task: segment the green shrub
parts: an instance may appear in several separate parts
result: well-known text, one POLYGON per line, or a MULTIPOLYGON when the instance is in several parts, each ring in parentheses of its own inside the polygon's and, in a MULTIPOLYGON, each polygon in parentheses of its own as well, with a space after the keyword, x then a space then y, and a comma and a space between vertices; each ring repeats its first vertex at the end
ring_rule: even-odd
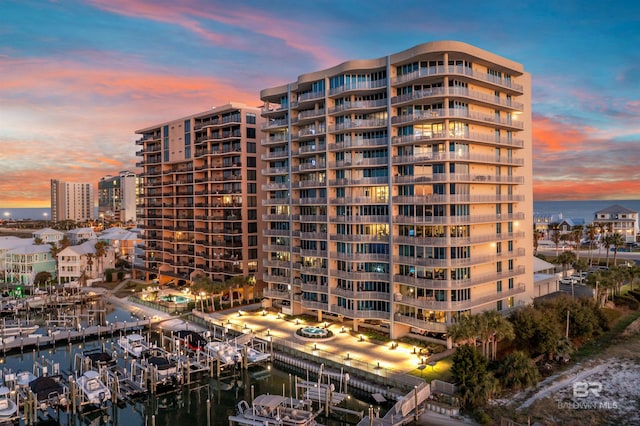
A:
POLYGON ((613 299, 614 303, 618 306, 626 306, 630 308, 631 309, 636 310, 640 307, 640 303, 635 298, 627 296, 619 296, 615 295, 613 299))

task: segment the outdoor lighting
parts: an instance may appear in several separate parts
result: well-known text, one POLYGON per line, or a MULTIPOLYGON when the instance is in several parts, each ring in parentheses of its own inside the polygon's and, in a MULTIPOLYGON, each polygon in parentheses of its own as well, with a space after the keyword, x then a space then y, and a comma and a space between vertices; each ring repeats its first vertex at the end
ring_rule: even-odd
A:
POLYGON ((359 336, 359 341, 362 342, 364 341, 364 337, 361 333, 359 336))
POLYGON ((395 342, 393 341, 390 342, 390 347, 391 349, 395 349, 397 346, 395 342))
POLYGON ((346 354, 346 360, 349 360, 350 358, 350 354, 348 351, 346 354))
POLYGON ((342 326, 341 331, 341 333, 344 333, 346 331, 344 326, 342 326))
POLYGON ((378 360, 376 368, 378 369, 382 368, 380 367, 380 363, 378 360))
POLYGON ((269 336, 270 336, 270 329, 267 329, 266 335, 269 336))
POLYGON ((416 354, 416 348, 417 347, 413 346, 413 352, 411 353, 416 354))
POLYGON ((295 323, 297 324, 295 325, 299 325, 300 323, 299 319, 296 319, 295 323))
POLYGON ((267 311, 265 310, 262 311, 262 316, 266 316, 267 315, 267 311))

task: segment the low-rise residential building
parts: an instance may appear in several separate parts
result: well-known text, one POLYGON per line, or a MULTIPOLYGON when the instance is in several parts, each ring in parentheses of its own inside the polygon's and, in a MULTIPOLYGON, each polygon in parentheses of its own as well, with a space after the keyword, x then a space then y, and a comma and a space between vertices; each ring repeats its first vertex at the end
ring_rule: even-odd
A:
POLYGON ((6 256, 9 251, 15 249, 19 247, 26 246, 33 244, 33 239, 14 237, 16 236, 4 236, 0 238, 0 283, 9 282, 6 277, 8 276, 6 269, 6 256))
POLYGON ((638 213, 622 206, 615 204, 596 212, 595 211, 593 223, 599 227, 602 233, 620 233, 624 238, 626 243, 635 243, 639 232, 638 213))
POLYGON ((47 244, 33 244, 30 239, 30 244, 16 247, 6 251, 4 259, 4 273, 6 282, 30 286, 34 284, 36 276, 39 272, 49 272, 52 277, 55 276, 56 268, 56 263, 51 252, 51 246, 47 244))
POLYGON ((142 242, 142 239, 138 233, 118 227, 112 227, 114 228, 109 228, 100 234, 100 240, 106 241, 114 250, 116 259, 121 259, 126 260, 130 265, 135 256, 135 247, 142 242))
POLYGON ((104 272, 108 269, 114 268, 115 264, 115 252, 111 247, 107 246, 103 256, 97 258, 96 251, 96 240, 90 240, 78 245, 69 246, 58 253, 58 273, 59 283, 64 283, 88 281, 89 280, 104 277, 104 272))
POLYGON ((92 228, 78 228, 70 230, 66 233, 66 235, 71 245, 78 245, 83 242, 97 239, 97 235, 92 228))
POLYGON ((54 243, 56 244, 63 239, 65 235, 63 232, 50 228, 42 228, 44 229, 37 230, 32 233, 33 239, 40 239, 42 242, 47 244, 54 243))

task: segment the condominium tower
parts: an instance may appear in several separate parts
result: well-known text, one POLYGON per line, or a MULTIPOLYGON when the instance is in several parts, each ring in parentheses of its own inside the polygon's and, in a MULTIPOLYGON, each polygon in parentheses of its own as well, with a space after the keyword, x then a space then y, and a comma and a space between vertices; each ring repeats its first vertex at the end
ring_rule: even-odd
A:
POLYGON ((138 179, 135 173, 128 171, 122 171, 116 176, 106 176, 100 179, 98 183, 98 213, 101 218, 120 221, 124 223, 129 222, 136 223, 137 193, 137 185, 138 179))
POLYGON ((297 81, 261 91, 266 167, 264 232, 265 296, 286 314, 315 313, 319 320, 328 315, 353 320, 355 329, 364 322, 389 329, 392 339, 413 332, 444 338, 447 326, 462 316, 486 310, 505 311, 530 301, 533 294, 531 93, 529 76, 518 63, 461 42, 442 41, 423 44, 379 59, 348 61, 337 66, 299 76, 297 81))
POLYGON ((186 282, 201 274, 206 275, 216 281, 224 281, 236 275, 260 278, 259 261, 261 254, 261 238, 258 231, 258 221, 262 214, 257 191, 263 179, 258 169, 258 160, 261 150, 256 138, 261 121, 260 109, 238 104, 228 104, 201 113, 142 129, 135 132, 143 136, 135 143, 143 148, 136 153, 144 159, 137 165, 143 168, 143 211, 145 278, 159 277, 162 283, 173 280, 186 282))
POLYGON ((51 182, 51 219, 53 223, 61 222, 66 220, 81 221, 93 220, 95 216, 94 209, 94 188, 92 183, 73 183, 52 179, 51 182))

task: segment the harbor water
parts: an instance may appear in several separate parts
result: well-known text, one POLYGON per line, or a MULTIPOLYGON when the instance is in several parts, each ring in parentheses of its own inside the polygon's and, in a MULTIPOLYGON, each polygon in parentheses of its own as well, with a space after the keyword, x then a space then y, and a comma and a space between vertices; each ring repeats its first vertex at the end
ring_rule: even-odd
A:
MULTIPOLYGON (((245 370, 238 369, 230 378, 221 379, 202 375, 174 390, 154 395, 144 395, 125 403, 109 404, 104 409, 95 409, 74 414, 63 410, 40 412, 38 424, 83 425, 161 426, 166 425, 229 425, 228 416, 235 414, 235 407, 242 399, 250 403, 254 397, 263 394, 283 395, 290 398, 303 397, 295 394, 296 373, 299 380, 318 380, 307 372, 287 370, 285 366, 268 364, 261 366, 255 366, 245 370)), ((40 349, 31 349, 6 354, 0 361, 3 375, 24 371, 39 372, 44 365, 50 374, 54 367, 59 368, 61 376, 73 375, 78 369, 78 354, 92 350, 104 350, 110 353, 116 349, 117 335, 104 334, 101 338, 40 349)), ((340 406, 350 411, 367 413, 371 405, 382 414, 390 407, 378 406, 373 400, 368 400, 371 395, 353 393, 351 388, 345 391, 350 397, 340 406)), ((318 423, 331 426, 356 424, 359 420, 356 415, 344 414, 335 414, 328 418, 318 417, 318 423)), ((108 322, 133 321, 138 319, 123 309, 111 307, 105 315, 108 322)), ((159 331, 139 331, 151 341, 159 344, 162 340, 159 331)), ((119 356, 118 363, 124 365, 124 360, 119 356)))

